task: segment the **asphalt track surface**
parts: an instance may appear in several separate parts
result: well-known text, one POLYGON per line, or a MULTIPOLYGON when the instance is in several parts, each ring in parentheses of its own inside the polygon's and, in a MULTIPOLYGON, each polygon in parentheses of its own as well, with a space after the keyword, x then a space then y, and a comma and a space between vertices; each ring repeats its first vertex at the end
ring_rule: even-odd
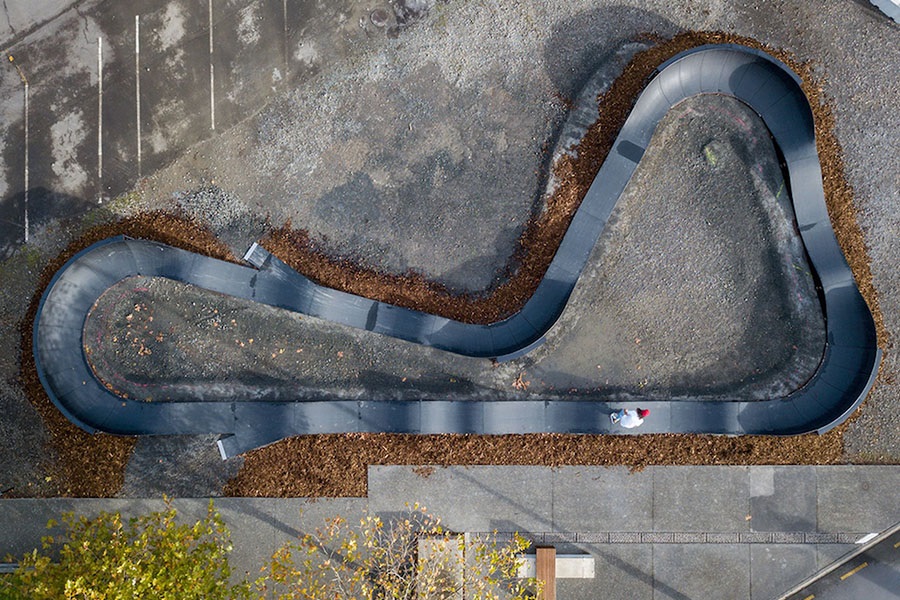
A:
POLYGON ((610 433, 609 411, 634 404, 585 401, 409 401, 197 402, 142 402, 119 397, 105 388, 94 375, 84 356, 82 333, 88 313, 103 292, 122 279, 136 275, 163 277, 463 355, 510 360, 534 349, 558 319, 593 248, 662 117, 681 100, 701 94, 725 94, 745 103, 763 118, 786 165, 797 224, 818 283, 826 322, 826 344, 819 368, 804 386, 784 397, 752 402, 642 402, 656 417, 641 432, 787 435, 827 431, 847 418, 865 398, 874 381, 880 360, 873 319, 836 241, 827 212, 815 140, 813 116, 797 77, 788 67, 764 53, 737 45, 711 45, 684 52, 664 63, 638 99, 580 207, 535 294, 516 315, 489 325, 467 324, 318 286, 255 244, 244 257, 251 266, 239 266, 148 241, 112 237, 75 255, 54 277, 43 296, 34 325, 34 353, 39 376, 52 401, 71 420, 86 430, 128 435, 218 433, 226 435, 218 444, 224 458, 294 435, 359 431, 418 433, 610 433))

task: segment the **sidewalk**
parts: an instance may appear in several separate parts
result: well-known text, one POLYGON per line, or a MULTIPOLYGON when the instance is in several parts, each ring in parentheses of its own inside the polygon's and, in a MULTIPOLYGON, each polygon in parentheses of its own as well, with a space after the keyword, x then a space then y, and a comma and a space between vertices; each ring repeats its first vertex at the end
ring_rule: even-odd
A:
MULTIPOLYGON (((773 598, 851 550, 867 534, 882 531, 900 520, 897 492, 900 487, 900 466, 654 467, 632 474, 625 468, 579 467, 472 467, 432 468, 369 467, 369 499, 266 499, 222 498, 214 501, 232 532, 235 549, 231 559, 236 571, 256 574, 263 559, 300 529, 315 528, 326 517, 340 514, 351 519, 367 509, 384 514, 401 510, 406 503, 419 502, 441 518, 450 529, 471 532, 521 532, 538 544, 556 545, 558 553, 589 553, 595 558, 595 579, 558 579, 558 597, 573 600, 596 598, 614 599, 773 598)), ((110 509, 133 515, 161 508, 160 500, 7 500, 0 502, 0 553, 21 554, 38 544, 47 520, 67 510, 89 513, 110 509)), ((186 518, 199 518, 205 510, 207 499, 178 499, 174 504, 186 518)))

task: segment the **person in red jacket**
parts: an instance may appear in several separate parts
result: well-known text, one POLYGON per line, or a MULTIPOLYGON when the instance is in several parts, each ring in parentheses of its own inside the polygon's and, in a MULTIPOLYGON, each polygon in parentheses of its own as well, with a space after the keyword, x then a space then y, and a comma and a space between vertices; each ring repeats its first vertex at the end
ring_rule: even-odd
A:
POLYGON ((613 424, 618 424, 626 428, 632 428, 640 426, 644 420, 651 412, 647 409, 636 408, 638 409, 635 411, 624 409, 610 414, 610 419, 613 424))

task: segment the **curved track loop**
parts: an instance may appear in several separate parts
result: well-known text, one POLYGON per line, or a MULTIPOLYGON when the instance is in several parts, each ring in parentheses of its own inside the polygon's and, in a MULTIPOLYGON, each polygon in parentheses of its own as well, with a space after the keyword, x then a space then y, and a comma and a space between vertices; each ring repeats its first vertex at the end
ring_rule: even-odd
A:
POLYGON ((641 94, 571 224, 538 290, 517 315, 490 325, 470 325, 317 286, 254 243, 244 258, 252 267, 231 264, 156 243, 118 237, 99 242, 76 255, 56 274, 43 296, 34 326, 34 352, 39 376, 51 399, 68 418, 86 430, 126 434, 226 433, 219 446, 224 458, 296 434, 358 431, 492 433, 558 432, 601 433, 609 431, 607 404, 589 401, 314 401, 275 403, 241 402, 141 402, 121 398, 108 391, 94 376, 84 357, 82 334, 86 316, 101 293, 124 278, 138 274, 164 277, 456 353, 479 357, 515 358, 536 347, 561 314, 592 249, 662 117, 679 101, 698 94, 727 94, 747 104, 763 118, 785 159, 799 231, 822 289, 827 335, 823 360, 807 385, 785 397, 753 402, 643 402, 655 415, 640 431, 786 435, 827 430, 844 420, 868 394, 880 361, 873 320, 833 234, 825 203, 811 110, 797 78, 785 65, 758 51, 735 45, 714 45, 682 53, 664 64, 641 94))

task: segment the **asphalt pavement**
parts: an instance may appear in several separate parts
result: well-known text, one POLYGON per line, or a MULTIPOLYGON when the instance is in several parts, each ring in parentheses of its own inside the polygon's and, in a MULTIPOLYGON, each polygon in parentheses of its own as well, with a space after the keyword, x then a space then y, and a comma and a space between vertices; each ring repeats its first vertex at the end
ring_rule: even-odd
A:
POLYGON ((893 528, 874 538, 844 559, 834 563, 783 596, 783 600, 806 600, 812 598, 823 600, 840 600, 846 598, 865 598, 875 600, 890 600, 898 596, 898 570, 900 570, 900 522, 893 528))

